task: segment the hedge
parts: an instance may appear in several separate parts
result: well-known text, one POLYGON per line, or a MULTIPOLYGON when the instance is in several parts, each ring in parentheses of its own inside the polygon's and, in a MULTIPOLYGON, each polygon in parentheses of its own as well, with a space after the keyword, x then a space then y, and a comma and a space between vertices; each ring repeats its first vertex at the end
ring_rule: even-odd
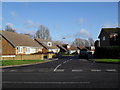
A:
POLYGON ((120 58, 120 46, 108 46, 104 47, 96 47, 95 52, 95 58, 120 58))

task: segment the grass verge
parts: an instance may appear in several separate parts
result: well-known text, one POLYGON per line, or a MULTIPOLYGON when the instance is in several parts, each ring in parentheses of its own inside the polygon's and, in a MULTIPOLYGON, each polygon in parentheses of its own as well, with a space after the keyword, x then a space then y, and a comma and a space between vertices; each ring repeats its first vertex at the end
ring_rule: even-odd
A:
POLYGON ((64 56, 75 56, 73 55, 61 55, 64 56))
POLYGON ((32 64, 40 62, 46 62, 46 60, 2 60, 2 66, 17 65, 28 64, 32 64))
POLYGON ((120 62, 120 59, 95 59, 95 61, 104 62, 120 62))

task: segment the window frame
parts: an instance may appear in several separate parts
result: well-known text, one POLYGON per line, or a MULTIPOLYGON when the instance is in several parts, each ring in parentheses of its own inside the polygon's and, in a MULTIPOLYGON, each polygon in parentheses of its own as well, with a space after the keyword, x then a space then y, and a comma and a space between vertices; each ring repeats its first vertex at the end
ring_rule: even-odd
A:
POLYGON ((30 47, 26 47, 26 53, 30 53, 31 51, 30 52, 30 47))
POLYGON ((102 39, 104 42, 106 39, 106 37, 104 35, 102 39))
POLYGON ((23 53, 23 47, 18 47, 18 53, 23 53))

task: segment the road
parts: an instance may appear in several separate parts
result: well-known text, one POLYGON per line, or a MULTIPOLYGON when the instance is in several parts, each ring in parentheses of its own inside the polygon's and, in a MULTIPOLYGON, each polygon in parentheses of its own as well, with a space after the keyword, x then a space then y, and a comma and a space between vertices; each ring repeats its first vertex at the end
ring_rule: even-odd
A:
POLYGON ((119 84, 118 74, 118 64, 114 64, 98 63, 94 63, 85 59, 78 59, 78 57, 76 56, 70 56, 58 60, 45 63, 38 64, 34 65, 17 67, 6 68, 2 70, 2 80, 3 78, 2 84, 2 88, 118 88, 119 84))

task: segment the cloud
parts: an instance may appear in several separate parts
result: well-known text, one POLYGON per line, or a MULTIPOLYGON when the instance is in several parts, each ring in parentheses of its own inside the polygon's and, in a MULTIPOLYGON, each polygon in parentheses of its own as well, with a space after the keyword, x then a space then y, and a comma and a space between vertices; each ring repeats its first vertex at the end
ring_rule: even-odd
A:
POLYGON ((91 34, 85 29, 81 29, 76 35, 75 33, 75 37, 78 37, 87 38, 91 37, 91 34))
POLYGON ((31 20, 26 20, 25 23, 25 27, 30 28, 38 27, 40 24, 41 23, 34 22, 31 20))
POLYGON ((81 38, 85 39, 92 38, 92 34, 87 30, 85 29, 81 29, 80 31, 76 33, 63 35, 62 38, 65 38, 65 40, 69 40, 75 38, 73 39, 77 38, 81 38))

